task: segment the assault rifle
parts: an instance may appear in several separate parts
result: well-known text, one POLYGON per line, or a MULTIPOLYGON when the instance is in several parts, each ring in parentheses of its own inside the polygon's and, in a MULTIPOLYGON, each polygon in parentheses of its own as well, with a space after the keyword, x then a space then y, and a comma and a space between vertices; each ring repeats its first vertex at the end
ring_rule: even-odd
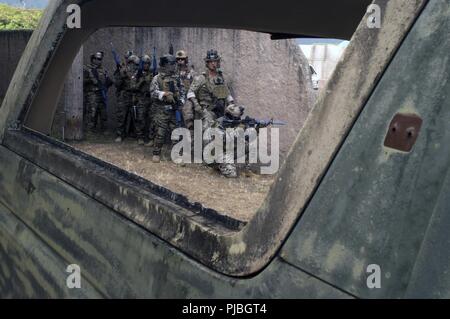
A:
POLYGON ((119 57, 117 53, 114 48, 112 41, 111 43, 110 43, 113 56, 114 60, 115 61, 117 70, 119 70, 121 67, 121 65, 119 57))
POLYGON ((144 64, 143 59, 144 55, 142 50, 142 54, 140 56, 140 61, 138 70, 136 76, 138 80, 142 75, 143 73, 143 66, 144 64))
POLYGON ((152 70, 153 76, 156 76, 157 74, 157 64, 156 51, 156 47, 154 47, 153 49, 153 53, 152 70))
POLYGON ((286 122, 280 121, 276 121, 272 119, 270 120, 260 120, 247 116, 243 119, 230 119, 224 118, 223 120, 223 124, 228 127, 243 124, 247 127, 259 128, 271 126, 283 126, 287 124, 286 122))
MULTIPOLYGON (((178 98, 176 98, 175 101, 176 103, 175 108, 176 122, 176 126, 179 128, 184 126, 182 114, 181 110, 183 106, 181 100, 178 98)), ((175 99, 176 89, 175 91, 175 86, 173 81, 170 81, 169 84, 169 88, 170 92, 172 92, 175 99)))

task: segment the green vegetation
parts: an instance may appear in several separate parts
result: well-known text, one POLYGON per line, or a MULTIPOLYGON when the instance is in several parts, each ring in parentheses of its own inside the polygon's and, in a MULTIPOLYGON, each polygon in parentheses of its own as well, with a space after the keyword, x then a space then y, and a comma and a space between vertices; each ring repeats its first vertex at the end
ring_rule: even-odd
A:
POLYGON ((40 19, 42 14, 42 10, 30 9, 24 9, 18 8, 4 4, 0 4, 0 31, 3 30, 31 29, 35 29, 40 19))

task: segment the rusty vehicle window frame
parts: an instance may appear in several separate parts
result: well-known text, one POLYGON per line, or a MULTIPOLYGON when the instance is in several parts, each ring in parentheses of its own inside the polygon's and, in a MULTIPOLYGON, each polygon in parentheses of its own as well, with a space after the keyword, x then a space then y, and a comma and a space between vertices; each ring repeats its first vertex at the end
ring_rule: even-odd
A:
MULTIPOLYGON (((246 224, 204 208, 199 204, 191 203, 180 195, 175 195, 156 185, 47 137, 64 77, 70 66, 67 60, 72 61, 81 45, 91 34, 101 27, 129 25, 131 20, 135 26, 184 26, 236 28, 275 34, 334 35, 308 27, 312 21, 293 23, 284 16, 287 10, 263 8, 249 21, 244 18, 251 8, 245 8, 240 12, 223 8, 224 15, 219 22, 209 20, 205 14, 199 14, 197 23, 192 23, 192 18, 181 14, 162 18, 147 15, 139 10, 126 9, 144 4, 142 0, 128 1, 125 5, 119 1, 87 0, 72 1, 60 0, 51 3, 28 45, 38 45, 23 56, 12 81, 17 87, 9 90, 0 112, 0 140, 2 145, 25 158, 146 229, 205 265, 223 274, 233 276, 248 276, 257 272, 267 265, 279 249, 298 220, 325 172, 377 83, 426 1, 422 0, 411 2, 404 0, 393 3, 374 1, 383 9, 390 5, 388 12, 403 9, 394 17, 384 17, 384 27, 378 30, 368 29, 364 16, 335 72, 322 92, 303 129, 297 138, 266 199, 252 220, 246 224), (78 3, 83 9, 83 25, 81 30, 66 29, 64 9, 70 3, 78 3), (370 48, 372 57, 371 65, 366 65, 366 75, 352 69, 353 62, 367 59, 370 48), (317 127, 336 120, 340 123, 334 131, 318 132, 317 127), (137 204, 133 207, 120 207, 123 198, 131 198, 137 204), (20 79, 20 74, 30 74, 30 78, 20 79), (103 10, 109 14, 98 15, 103 10), (111 193, 105 194, 104 189, 111 193)), ((336 36, 349 38, 348 29, 334 30, 336 36)), ((154 3, 157 12, 168 8, 162 1, 154 3)), ((202 1, 194 5, 201 13, 206 7, 202 1)), ((357 1, 348 1, 355 7, 357 1)), ((364 7, 367 3, 358 5, 364 7)))

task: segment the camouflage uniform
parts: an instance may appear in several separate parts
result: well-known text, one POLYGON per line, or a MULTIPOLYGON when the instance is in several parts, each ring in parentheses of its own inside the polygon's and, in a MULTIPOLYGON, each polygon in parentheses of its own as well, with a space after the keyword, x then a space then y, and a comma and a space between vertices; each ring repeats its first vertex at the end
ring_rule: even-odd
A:
POLYGON ((165 64, 167 60, 175 62, 175 59, 170 55, 166 55, 161 58, 160 67, 160 73, 153 78, 150 88, 151 97, 155 112, 154 118, 155 132, 155 137, 153 155, 154 153, 154 161, 159 161, 159 157, 167 134, 171 133, 172 130, 176 128, 176 120, 175 109, 176 105, 175 101, 178 100, 182 103, 184 103, 185 95, 183 86, 179 78, 175 73, 175 67, 173 63, 173 70, 166 68, 165 64), (170 92, 171 82, 175 90, 174 94, 170 92), (170 96, 165 96, 168 92, 170 96))
MULTIPOLYGON (((185 51, 181 50, 176 53, 177 65, 177 73, 184 87, 185 92, 188 92, 196 74, 194 70, 189 67, 189 59, 185 51), (179 60, 185 61, 180 63, 179 60)), ((195 118, 193 103, 189 100, 187 100, 184 105, 182 110, 185 123, 186 127, 192 129, 193 127, 193 119, 202 119, 200 118, 195 118)))
POLYGON ((121 139, 126 136, 126 127, 128 119, 131 113, 130 113, 133 102, 132 98, 131 85, 131 80, 132 74, 130 70, 124 65, 123 65, 120 70, 116 70, 115 74, 114 74, 116 90, 117 106, 116 112, 117 128, 116 132, 117 136, 121 139))
POLYGON ((154 118, 155 120, 156 109, 154 103, 152 103, 152 99, 150 97, 150 103, 148 108, 147 117, 146 122, 147 120, 147 130, 149 142, 145 145, 149 146, 153 146, 156 132, 155 124, 154 118))
MULTIPOLYGON (((228 83, 219 69, 217 71, 215 76, 209 76, 210 72, 208 70, 200 75, 195 77, 190 87, 187 97, 192 103, 194 106, 195 116, 202 119, 203 123, 203 129, 211 127, 215 119, 224 115, 225 106, 234 102, 228 83), (195 110, 195 105, 199 106, 195 110)), ((220 58, 215 50, 209 50, 205 59, 206 62, 211 61, 220 61, 220 58)))
POLYGON ((191 69, 186 69, 188 70, 178 70, 178 75, 183 85, 186 92, 189 90, 194 78, 196 74, 194 73, 196 72, 191 69))
POLYGON ((91 130, 95 130, 98 122, 100 118, 100 131, 105 131, 107 124, 107 99, 107 90, 113 83, 109 77, 107 71, 100 65, 103 58, 103 52, 98 52, 95 54, 91 55, 91 63, 83 68, 83 78, 85 97, 85 106, 88 114, 89 122, 89 127, 91 130), (101 92, 103 88, 104 92, 101 92))
MULTIPOLYGON (((212 125, 211 128, 221 135, 224 144, 223 163, 215 163, 211 165, 219 170, 222 175, 228 178, 233 178, 237 177, 237 167, 236 163, 237 149, 237 141, 239 134, 243 134, 246 128, 244 124, 232 124, 232 125, 225 123, 225 120, 240 120, 243 113, 244 108, 233 104, 226 107, 224 116, 217 118, 212 125), (234 149, 232 152, 226 149, 226 140, 234 140, 234 149), (235 129, 240 128, 243 130, 238 130, 226 131, 229 127, 235 129)), ((248 154, 249 149, 248 140, 244 136, 240 136, 245 142, 245 154, 248 154)), ((207 143, 212 142, 212 136, 205 134, 207 143)), ((247 171, 249 171, 248 162, 245 166, 247 171)))
POLYGON ((149 111, 151 104, 150 92, 149 90, 153 77, 152 73, 148 70, 142 70, 142 74, 140 75, 133 76, 131 80, 131 88, 133 92, 133 101, 135 122, 135 126, 138 139, 143 142, 145 135, 146 121, 149 111))
MULTIPOLYGON (((194 107, 191 101, 187 99, 182 109, 183 113, 183 117, 187 128, 192 129, 193 127, 193 121, 196 119, 201 119, 201 118, 197 113, 197 118, 194 111, 194 107)), ((179 74, 180 80, 183 84, 186 93, 187 92, 188 92, 193 81, 196 75, 196 74, 192 69, 188 70, 180 70, 178 74, 179 74)))

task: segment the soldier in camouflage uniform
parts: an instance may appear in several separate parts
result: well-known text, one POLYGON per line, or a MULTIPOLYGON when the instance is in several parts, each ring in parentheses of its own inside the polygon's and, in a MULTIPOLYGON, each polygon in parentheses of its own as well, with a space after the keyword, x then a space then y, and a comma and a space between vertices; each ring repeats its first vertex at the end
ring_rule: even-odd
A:
POLYGON ((132 76, 131 81, 131 89, 133 93, 133 112, 135 120, 135 126, 139 145, 143 145, 144 143, 145 130, 147 125, 146 120, 151 103, 150 92, 149 88, 153 78, 153 74, 150 72, 151 62, 151 57, 145 54, 142 58, 142 70, 139 70, 136 74, 132 76))
MULTIPOLYGON (((200 75, 195 77, 188 92, 187 97, 192 104, 194 110, 195 118, 200 118, 203 123, 203 129, 205 129, 212 126, 216 118, 224 115, 224 111, 226 106, 234 102, 229 86, 220 69, 220 63, 221 59, 216 50, 208 50, 205 60, 207 70, 200 75)), ((189 111, 185 110, 185 114, 189 114, 189 111)), ((190 120, 188 116, 188 121, 190 120)))
MULTIPOLYGON (((181 82, 182 82, 186 93, 188 92, 195 76, 196 76, 195 71, 189 65, 189 59, 185 51, 181 50, 176 53, 177 68, 177 72, 181 82)), ((194 109, 191 101, 188 99, 183 107, 183 116, 185 124, 188 129, 193 129, 193 122, 195 118, 194 113, 194 109)))
POLYGON ((154 77, 151 83, 150 90, 152 101, 155 111, 154 119, 155 131, 155 137, 152 162, 160 162, 161 151, 167 134, 171 133, 176 126, 176 115, 175 113, 177 102, 184 103, 185 96, 183 85, 176 73, 176 61, 174 55, 165 55, 160 58, 160 73, 154 77), (171 91, 172 87, 174 92, 171 91))
MULTIPOLYGON (((241 106, 237 106, 233 104, 229 104, 225 109, 223 116, 216 119, 210 128, 214 129, 216 134, 222 137, 224 145, 223 159, 223 163, 215 163, 211 166, 219 170, 220 174, 228 178, 235 178, 238 176, 237 171, 236 159, 237 151, 238 134, 244 134, 245 126, 238 124, 237 125, 233 124, 231 125, 226 122, 226 120, 240 120, 245 109, 241 106), (231 151, 226 149, 226 143, 227 139, 230 141, 234 141, 234 149, 231 151), (230 128, 234 129, 241 128, 242 130, 226 130, 230 128)), ((209 143, 212 141, 212 137, 211 132, 206 131, 205 134, 206 142, 209 143)), ((246 141, 245 149, 246 155, 248 152, 248 142, 243 135, 242 140, 246 141)), ((249 171, 249 167, 246 163, 246 171, 249 171)))
POLYGON ((92 131, 96 130, 98 120, 100 128, 99 131, 105 131, 107 122, 107 93, 108 89, 113 83, 109 77, 107 71, 102 66, 104 54, 103 52, 98 52, 90 56, 91 63, 83 68, 83 78, 85 97, 85 105, 87 110, 89 121, 89 127, 92 131))
POLYGON ((131 88, 131 78, 137 68, 135 58, 131 51, 128 51, 125 56, 126 64, 122 63, 120 68, 117 68, 114 74, 114 77, 116 89, 117 107, 116 112, 117 128, 116 133, 117 135, 116 142, 120 143, 126 135, 126 130, 127 122, 130 116, 132 104, 133 104, 131 88))
POLYGON ((184 50, 180 50, 176 52, 177 72, 180 79, 183 82, 184 88, 186 92, 188 91, 193 80, 195 76, 195 72, 192 67, 189 66, 189 58, 184 50))

